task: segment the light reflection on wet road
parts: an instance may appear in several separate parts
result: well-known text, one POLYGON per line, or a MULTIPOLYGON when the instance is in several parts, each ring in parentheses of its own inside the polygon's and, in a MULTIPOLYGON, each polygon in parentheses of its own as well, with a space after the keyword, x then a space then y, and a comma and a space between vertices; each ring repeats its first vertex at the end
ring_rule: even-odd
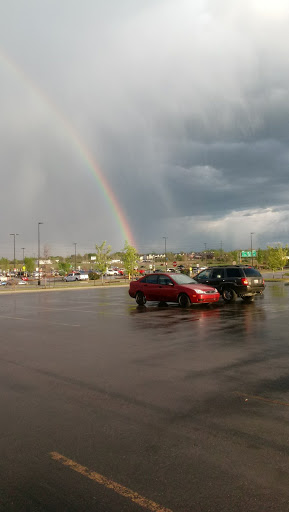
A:
POLYGON ((139 511, 144 506, 99 485, 56 465, 48 453, 57 452, 127 488, 158 505, 176 512, 201 511, 287 511, 289 498, 288 483, 289 366, 288 329, 289 285, 268 283, 264 296, 249 305, 239 300, 233 304, 220 303, 209 308, 204 306, 183 310, 174 305, 162 309, 154 303, 140 309, 128 295, 126 288, 28 294, 11 294, 0 297, 1 340, 0 345, 0 405, 1 409, 0 440, 3 457, 0 463, 3 484, 0 493, 0 510, 63 511, 139 511))

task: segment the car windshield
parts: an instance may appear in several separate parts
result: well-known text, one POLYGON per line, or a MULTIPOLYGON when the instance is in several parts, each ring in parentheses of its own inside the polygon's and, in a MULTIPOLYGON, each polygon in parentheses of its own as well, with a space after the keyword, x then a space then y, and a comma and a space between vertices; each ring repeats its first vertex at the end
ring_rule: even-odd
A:
POLYGON ((184 274, 175 274, 171 276, 176 283, 179 284, 195 284, 196 282, 195 280, 184 274))

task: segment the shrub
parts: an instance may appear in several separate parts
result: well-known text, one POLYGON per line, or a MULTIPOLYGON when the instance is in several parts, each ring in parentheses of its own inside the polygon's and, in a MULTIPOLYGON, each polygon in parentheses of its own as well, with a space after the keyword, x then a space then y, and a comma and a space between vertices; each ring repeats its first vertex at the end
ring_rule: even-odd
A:
POLYGON ((181 273, 186 275, 190 276, 190 269, 185 268, 181 270, 181 273))
POLYGON ((97 280, 101 277, 100 276, 98 273, 94 272, 90 272, 89 275, 89 280, 97 280))

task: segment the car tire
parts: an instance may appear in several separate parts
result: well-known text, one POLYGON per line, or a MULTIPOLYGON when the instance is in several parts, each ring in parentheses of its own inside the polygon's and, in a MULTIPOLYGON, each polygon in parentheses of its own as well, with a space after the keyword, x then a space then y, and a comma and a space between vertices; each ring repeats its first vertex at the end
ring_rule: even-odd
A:
POLYGON ((138 305, 141 306, 145 305, 146 301, 146 298, 144 294, 142 293, 144 292, 138 291, 136 294, 136 295, 135 299, 138 305))
POLYGON ((178 303, 181 308, 189 308, 191 306, 191 302, 189 298, 185 293, 181 293, 178 298, 178 303))
POLYGON ((245 296, 243 297, 242 298, 245 303, 252 303, 254 300, 254 296, 245 296))
POLYGON ((233 288, 225 288, 222 292, 222 296, 224 301, 228 303, 231 303, 235 301, 237 297, 237 295, 233 288))

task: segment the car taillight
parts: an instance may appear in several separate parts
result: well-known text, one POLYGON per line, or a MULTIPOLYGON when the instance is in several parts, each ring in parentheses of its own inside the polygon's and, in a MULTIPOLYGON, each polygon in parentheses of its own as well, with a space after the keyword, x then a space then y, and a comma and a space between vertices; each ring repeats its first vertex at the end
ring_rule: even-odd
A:
POLYGON ((241 281, 243 285, 248 285, 249 284, 247 278, 241 278, 241 281))

